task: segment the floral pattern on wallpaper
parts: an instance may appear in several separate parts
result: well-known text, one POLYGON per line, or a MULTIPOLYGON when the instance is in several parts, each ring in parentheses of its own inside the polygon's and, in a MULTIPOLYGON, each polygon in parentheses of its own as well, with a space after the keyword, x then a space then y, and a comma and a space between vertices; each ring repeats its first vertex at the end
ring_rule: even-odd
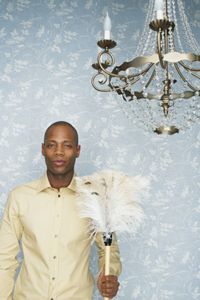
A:
MULTIPOLYGON (((185 132, 172 136, 159 136, 143 131, 126 118, 115 98, 110 95, 98 93, 92 87, 90 81, 93 72, 91 65, 96 59, 98 52, 96 42, 102 35, 103 16, 108 9, 113 23, 112 32, 119 45, 115 53, 126 55, 126 48, 130 52, 136 49, 138 39, 141 33, 147 7, 147 1, 125 0, 102 1, 88 0, 83 1, 55 0, 34 1, 28 0, 0 0, 0 42, 1 52, 0 65, 0 104, 1 108, 0 121, 1 126, 0 137, 0 164, 1 168, 0 183, 0 214, 2 214, 8 191, 17 185, 31 180, 43 174, 45 167, 40 151, 44 130, 52 122, 59 120, 67 120, 76 126, 79 132, 82 152, 77 162, 77 174, 84 175, 103 169, 117 169, 129 175, 139 174, 151 177, 151 190, 142 203, 146 218, 141 228, 135 237, 118 236, 123 264, 123 272, 120 277, 121 287, 116 299, 137 300, 200 300, 200 140, 199 125, 195 125, 185 132)), ((199 41, 200 23, 200 0, 185 1, 186 11, 195 35, 199 41)), ((98 270, 94 247, 91 265, 95 275, 98 270)), ((94 300, 100 299, 99 293, 95 291, 94 300)))

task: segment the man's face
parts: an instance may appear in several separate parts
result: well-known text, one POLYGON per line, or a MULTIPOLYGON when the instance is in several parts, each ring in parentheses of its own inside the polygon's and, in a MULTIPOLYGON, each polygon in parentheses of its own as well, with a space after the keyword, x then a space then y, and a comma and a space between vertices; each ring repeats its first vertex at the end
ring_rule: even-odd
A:
POLYGON ((45 158, 46 165, 48 171, 54 175, 65 175, 74 170, 75 162, 80 153, 80 147, 81 146, 77 145, 73 129, 71 127, 62 125, 57 125, 49 129, 48 133, 44 142, 42 145, 42 153, 45 158))

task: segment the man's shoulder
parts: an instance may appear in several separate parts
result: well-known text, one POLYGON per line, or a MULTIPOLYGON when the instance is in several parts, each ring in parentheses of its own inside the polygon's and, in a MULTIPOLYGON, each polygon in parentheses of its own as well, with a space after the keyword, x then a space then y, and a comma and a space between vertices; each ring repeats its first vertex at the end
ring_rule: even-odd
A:
POLYGON ((19 194, 21 193, 32 192, 30 191, 35 192, 33 191, 37 192, 39 184, 40 184, 41 180, 41 178, 40 178, 33 180, 23 184, 21 184, 13 188, 10 193, 13 194, 19 194))

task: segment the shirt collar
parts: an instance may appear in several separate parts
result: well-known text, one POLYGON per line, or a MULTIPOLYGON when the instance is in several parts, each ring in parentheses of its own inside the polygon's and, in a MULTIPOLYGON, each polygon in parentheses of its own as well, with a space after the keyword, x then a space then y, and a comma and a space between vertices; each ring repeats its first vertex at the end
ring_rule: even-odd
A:
MULTIPOLYGON (((44 191, 45 189, 52 188, 49 181, 47 174, 46 172, 39 180, 39 182, 37 186, 37 189, 38 193, 44 191)), ((70 183, 66 188, 70 189, 75 192, 76 190, 76 175, 75 173, 70 183)))

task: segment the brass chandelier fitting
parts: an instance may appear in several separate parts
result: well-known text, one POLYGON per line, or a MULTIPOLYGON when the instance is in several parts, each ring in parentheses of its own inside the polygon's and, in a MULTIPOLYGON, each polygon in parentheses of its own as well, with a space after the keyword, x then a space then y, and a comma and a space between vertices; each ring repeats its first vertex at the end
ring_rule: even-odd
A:
POLYGON ((136 53, 140 55, 131 60, 126 61, 119 65, 115 65, 115 58, 111 51, 117 44, 110 36, 111 22, 107 13, 104 25, 104 39, 98 41, 97 45, 102 49, 97 58, 97 62, 91 66, 98 72, 92 77, 91 83, 95 89, 102 92, 114 92, 121 96, 124 101, 123 108, 128 116, 133 119, 138 125, 138 120, 148 128, 158 134, 164 133, 171 134, 178 133, 180 129, 184 129, 190 127, 191 123, 195 122, 200 119, 200 86, 199 82, 200 78, 200 55, 194 53, 199 51, 199 46, 193 35, 183 7, 182 0, 150 0, 145 24, 150 24, 144 28, 143 34, 136 53), (190 48, 190 53, 181 42, 181 32, 185 33, 185 40, 190 48), (178 24, 177 11, 182 22, 180 31, 180 24, 178 24), (146 115, 142 113, 146 110, 146 115))

